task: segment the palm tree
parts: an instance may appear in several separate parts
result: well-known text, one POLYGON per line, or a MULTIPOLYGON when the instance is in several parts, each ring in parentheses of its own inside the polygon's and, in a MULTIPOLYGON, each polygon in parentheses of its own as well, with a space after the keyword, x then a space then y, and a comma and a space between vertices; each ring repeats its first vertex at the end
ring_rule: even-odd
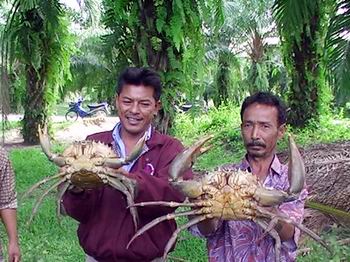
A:
POLYGON ((328 80, 338 105, 344 105, 350 98, 350 43, 349 39, 350 19, 350 0, 328 1, 308 1, 276 0, 274 7, 275 16, 278 23, 281 34, 283 45, 285 61, 289 70, 292 80, 290 96, 290 106, 292 110, 291 121, 294 125, 301 126, 305 125, 307 121, 315 117, 316 118, 326 109, 325 105, 329 103, 330 98, 326 80, 328 80), (330 22, 327 17, 331 17, 330 22))
MULTIPOLYGON (((58 87, 63 85, 65 79, 69 73, 69 59, 72 48, 72 40, 68 31, 68 23, 65 18, 62 6, 58 0, 46 1, 47 0, 29 1, 25 1, 15 0, 9 13, 6 25, 3 31, 2 38, 3 43, 1 48, 2 56, 2 69, 6 72, 11 71, 11 67, 15 62, 23 65, 23 69, 22 74, 25 74, 26 88, 26 94, 23 100, 24 115, 22 133, 26 143, 34 144, 38 142, 37 130, 39 125, 43 125, 47 122, 48 114, 48 106, 55 98, 58 87)), ((6 86, 2 85, 3 90, 9 89, 12 85, 6 86)))

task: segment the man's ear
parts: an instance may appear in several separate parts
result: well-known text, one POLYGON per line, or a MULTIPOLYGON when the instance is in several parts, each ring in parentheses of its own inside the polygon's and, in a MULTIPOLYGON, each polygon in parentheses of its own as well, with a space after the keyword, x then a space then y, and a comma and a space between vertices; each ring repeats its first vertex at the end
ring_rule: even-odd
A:
POLYGON ((162 104, 160 100, 159 99, 156 103, 155 108, 156 106, 156 111, 158 114, 158 111, 162 108, 162 104))
POLYGON ((284 138, 283 137, 286 131, 286 124, 283 124, 279 126, 278 129, 278 139, 284 138))
POLYGON ((118 102, 118 96, 116 93, 115 98, 115 107, 118 112, 119 107, 118 102))

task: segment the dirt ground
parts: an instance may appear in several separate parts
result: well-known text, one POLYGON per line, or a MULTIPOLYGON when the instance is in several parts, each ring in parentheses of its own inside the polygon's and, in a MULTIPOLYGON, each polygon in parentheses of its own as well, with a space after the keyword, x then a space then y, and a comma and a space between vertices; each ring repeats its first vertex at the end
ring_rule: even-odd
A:
MULTIPOLYGON (((86 136, 93 133, 105 131, 113 129, 118 120, 118 117, 106 117, 105 120, 98 125, 90 123, 84 123, 82 119, 79 118, 77 121, 73 122, 68 126, 59 130, 57 130, 52 138, 54 140, 59 141, 62 143, 70 143, 73 141, 85 140, 86 136)), ((20 128, 16 128, 5 132, 4 141, 4 148, 21 147, 25 147, 28 145, 23 144, 23 138, 20 132, 20 128)), ((2 144, 2 136, 1 138, 0 144, 2 144)))

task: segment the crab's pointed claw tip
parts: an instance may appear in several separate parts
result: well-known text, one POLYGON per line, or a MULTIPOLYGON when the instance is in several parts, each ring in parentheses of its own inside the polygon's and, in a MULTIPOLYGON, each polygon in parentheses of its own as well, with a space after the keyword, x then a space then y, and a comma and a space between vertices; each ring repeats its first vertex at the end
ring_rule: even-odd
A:
POLYGON ((306 174, 304 163, 300 153, 292 135, 288 133, 289 145, 289 163, 288 174, 290 185, 289 191, 288 189, 289 194, 299 194, 304 187, 305 181, 305 172, 306 174))
POLYGON ((125 159, 125 164, 126 164, 135 160, 140 156, 144 148, 145 143, 146 143, 147 138, 147 134, 145 131, 145 133, 138 141, 134 147, 132 151, 129 156, 125 159))
POLYGON ((203 137, 197 141, 191 146, 184 150, 182 153, 178 154, 172 162, 169 168, 169 174, 172 181, 177 181, 178 178, 182 176, 185 171, 191 167, 195 159, 200 155, 209 150, 210 146, 203 148, 203 145, 214 137, 214 135, 208 135, 203 137))

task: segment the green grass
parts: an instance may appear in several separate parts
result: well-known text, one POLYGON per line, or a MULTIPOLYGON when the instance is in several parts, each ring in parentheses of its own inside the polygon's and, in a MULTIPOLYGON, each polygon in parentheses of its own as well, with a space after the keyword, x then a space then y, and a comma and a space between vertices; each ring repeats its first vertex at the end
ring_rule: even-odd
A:
MULTIPOLYGON (((20 245, 24 262, 39 261, 45 262, 60 261, 64 262, 69 261, 84 261, 84 255, 78 243, 76 234, 77 224, 73 219, 68 218, 64 218, 60 226, 55 214, 56 214, 55 192, 53 192, 45 199, 32 224, 28 228, 26 224, 35 200, 43 191, 39 190, 30 197, 21 201, 21 196, 25 190, 38 181, 47 176, 53 175, 57 172, 57 168, 49 162, 39 148, 32 148, 30 149, 15 149, 11 151, 10 157, 12 161, 16 175, 16 179, 18 196, 19 201, 18 216, 19 233, 20 245)), ((2 239, 7 239, 4 235, 4 230, 0 230, 2 239)))

